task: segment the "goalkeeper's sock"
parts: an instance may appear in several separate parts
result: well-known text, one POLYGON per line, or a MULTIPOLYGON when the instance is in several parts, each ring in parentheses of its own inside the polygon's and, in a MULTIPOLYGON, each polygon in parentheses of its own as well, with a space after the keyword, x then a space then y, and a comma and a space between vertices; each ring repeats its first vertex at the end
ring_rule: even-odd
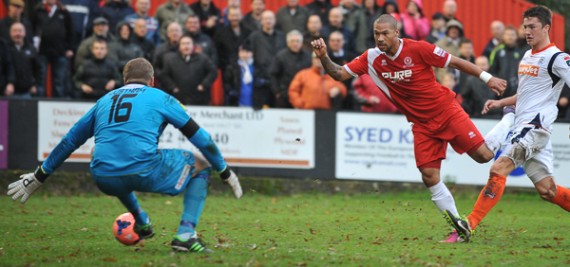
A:
POLYGON ((459 216, 455 203, 453 196, 444 183, 440 179, 439 183, 429 188, 432 196, 432 200, 437 207, 442 214, 446 210, 448 210, 454 214, 459 216))
POLYGON ((570 211, 570 190, 567 188, 557 185, 557 192, 555 196, 552 201, 552 203, 556 204, 562 208, 567 211, 570 211))
POLYGON ((147 213, 143 211, 139 204, 134 192, 132 192, 126 196, 122 197, 118 197, 121 202, 134 217, 138 225, 145 225, 149 223, 150 221, 147 213))
POLYGON ((207 196, 208 180, 210 173, 210 168, 208 168, 203 170, 190 180, 184 193, 184 208, 177 234, 177 236, 192 236, 195 232, 195 228, 198 223, 204 207, 206 196, 207 196))
POLYGON ((481 191, 475 204, 472 212, 467 218, 473 231, 483 219, 499 201, 504 191, 506 181, 506 177, 492 172, 485 187, 481 191))

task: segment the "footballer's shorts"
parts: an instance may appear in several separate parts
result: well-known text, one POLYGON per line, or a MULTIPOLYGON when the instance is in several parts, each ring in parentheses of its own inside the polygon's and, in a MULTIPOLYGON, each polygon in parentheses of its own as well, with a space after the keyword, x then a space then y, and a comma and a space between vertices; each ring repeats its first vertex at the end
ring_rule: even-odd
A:
POLYGON ((101 191, 108 195, 117 196, 123 196, 129 194, 133 191, 160 193, 170 195, 176 195, 184 191, 194 172, 194 166, 195 160, 192 152, 175 149, 161 149, 157 152, 161 154, 161 161, 156 167, 144 172, 138 174, 119 176, 99 176, 93 175, 94 180, 101 191))
POLYGON ((547 177, 553 176, 553 155, 552 144, 550 138, 551 133, 542 128, 530 125, 525 125, 514 130, 509 142, 504 148, 504 154, 500 156, 510 158, 516 167, 523 166, 525 172, 532 182, 536 183, 547 177))
POLYGON ((445 159, 447 147, 448 142, 456 152, 460 154, 476 149, 484 143, 484 138, 468 116, 459 104, 454 102, 448 110, 443 112, 431 120, 424 123, 414 123, 412 127, 412 131, 414 135, 414 151, 416 162, 418 168, 426 164, 445 159))

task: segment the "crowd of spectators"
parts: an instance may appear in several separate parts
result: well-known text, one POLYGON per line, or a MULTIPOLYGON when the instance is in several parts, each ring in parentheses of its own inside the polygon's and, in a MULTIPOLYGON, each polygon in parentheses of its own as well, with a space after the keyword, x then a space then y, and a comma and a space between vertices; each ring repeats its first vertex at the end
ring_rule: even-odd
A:
MULTIPOLYGON (((310 42, 321 37, 327 41, 330 57, 337 64, 345 64, 375 44, 372 29, 374 20, 382 14, 390 14, 398 20, 402 37, 434 43, 454 55, 473 63, 508 82, 504 97, 515 94, 518 83, 518 63, 528 49, 522 28, 494 21, 490 24, 489 41, 480 55, 474 51, 472 42, 465 34, 462 22, 457 16, 457 4, 455 0, 445 0, 440 11, 428 16, 424 13, 422 0, 409 0, 404 8, 393 0, 385 0, 380 6, 376 0, 341 0, 337 7, 328 0, 316 0, 302 7, 297 0, 288 0, 276 13, 265 9, 265 0, 250 0, 251 12, 242 15, 240 0, 228 0, 228 5, 222 9, 209 0, 199 0, 187 5, 183 0, 168 0, 159 6, 154 14, 150 14, 151 0, 135 0, 132 7, 128 0, 107 0, 103 3, 97 0, 8 0, 7 5, 7 16, 0 20, 0 87, 4 96, 14 98, 46 97, 46 81, 51 81, 52 96, 62 98, 97 99, 107 92, 120 87, 122 69, 128 60, 139 57, 146 57, 155 67, 156 86, 173 95, 183 103, 193 105, 209 105, 212 101, 212 87, 216 79, 222 80, 225 106, 238 106, 312 109, 360 110, 366 112, 398 113, 397 108, 376 88, 370 77, 365 76, 341 83, 335 81, 324 73, 319 61, 312 54, 310 42)), ((482 106, 486 100, 496 98, 481 81, 452 69, 436 69, 437 80, 457 93, 457 99, 471 117, 481 117, 482 106)), ((560 119, 570 121, 569 97, 570 89, 566 86, 559 101, 560 119)), ((498 112, 486 116, 501 116, 498 112)))

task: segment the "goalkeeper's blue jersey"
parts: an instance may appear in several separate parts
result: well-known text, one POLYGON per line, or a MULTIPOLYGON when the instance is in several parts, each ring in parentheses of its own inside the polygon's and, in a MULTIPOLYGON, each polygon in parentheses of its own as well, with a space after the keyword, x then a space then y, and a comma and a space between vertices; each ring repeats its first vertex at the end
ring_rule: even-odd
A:
POLYGON ((114 176, 134 174, 147 171, 157 166, 160 161, 160 154, 158 150, 158 139, 167 124, 170 123, 177 128, 183 127, 190 119, 183 107, 175 98, 158 89, 138 84, 129 84, 105 95, 77 122, 48 157, 42 166, 45 172, 50 174, 76 149, 92 136, 95 136, 95 146, 91 163, 91 170, 94 175, 103 176, 114 176))

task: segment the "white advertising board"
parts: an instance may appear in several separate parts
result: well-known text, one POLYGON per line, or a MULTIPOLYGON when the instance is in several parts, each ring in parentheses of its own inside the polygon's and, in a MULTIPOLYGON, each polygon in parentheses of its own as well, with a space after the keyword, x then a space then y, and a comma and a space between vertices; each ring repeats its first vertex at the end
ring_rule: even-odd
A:
MULTIPOLYGON (((198 124, 209 132, 229 164, 237 166, 281 168, 300 168, 305 169, 314 168, 315 148, 315 111, 305 111, 272 109, 257 111, 247 108, 213 107, 187 107, 188 114, 196 120, 198 124)), ((39 101, 38 106, 38 160, 44 161, 51 151, 75 123, 95 104, 93 103, 63 102, 51 102, 39 101)), ((182 133, 170 125, 165 130, 159 140, 159 148, 175 148, 196 150, 182 133)), ((93 137, 71 155, 67 162, 90 162, 92 149, 94 145, 93 137)))
MULTIPOLYGON (((347 113, 339 112, 337 116, 336 137, 336 177, 340 179, 347 179, 414 182, 421 182, 421 175, 416 167, 413 149, 413 136, 410 125, 402 115, 347 113)), ((446 160, 442 162, 441 176, 443 180, 460 184, 482 185, 486 184, 492 162, 484 164, 478 164, 466 154, 459 155, 448 145, 446 160)), ((570 141, 568 137, 568 124, 556 123, 553 130, 552 141, 555 158, 554 163, 554 175, 557 182, 565 186, 570 186, 570 180, 567 176, 570 171, 570 141)), ((532 184, 521 168, 514 170, 507 180, 507 185, 514 186, 532 187, 532 184)), ((475 124, 483 135, 490 130, 498 121, 494 120, 474 119, 475 124)))

